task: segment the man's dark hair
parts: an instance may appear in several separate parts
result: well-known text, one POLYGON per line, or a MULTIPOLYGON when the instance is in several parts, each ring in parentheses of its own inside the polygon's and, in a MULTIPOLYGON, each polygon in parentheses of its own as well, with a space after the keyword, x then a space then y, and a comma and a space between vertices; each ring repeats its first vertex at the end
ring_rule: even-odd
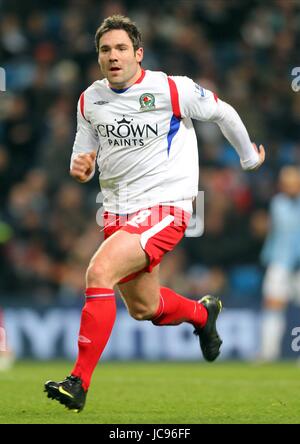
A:
POLYGON ((126 31, 133 44, 134 51, 135 51, 142 46, 142 39, 141 34, 135 23, 133 22, 127 17, 120 15, 113 15, 105 19, 97 30, 95 36, 95 44, 97 52, 99 52, 99 46, 100 38, 107 32, 114 30, 118 30, 120 29, 126 31))

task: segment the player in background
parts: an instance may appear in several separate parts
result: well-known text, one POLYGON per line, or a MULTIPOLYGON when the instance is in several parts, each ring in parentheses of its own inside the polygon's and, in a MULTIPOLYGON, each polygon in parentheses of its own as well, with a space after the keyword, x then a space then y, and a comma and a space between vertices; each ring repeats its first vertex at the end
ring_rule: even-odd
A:
POLYGON ((264 311, 262 321, 260 360, 265 361, 276 361, 280 356, 282 339, 286 328, 286 319, 285 310, 288 303, 292 298, 300 300, 300 168, 293 166, 285 166, 280 171, 278 184, 279 192, 271 199, 270 212, 270 229, 262 253, 262 261, 267 267, 263 284, 264 311))
POLYGON ((95 38, 99 64, 105 79, 94 82, 81 96, 78 103, 78 126, 71 159, 70 174, 80 182, 86 182, 94 175, 96 158, 100 174, 99 178, 104 201, 105 239, 92 258, 86 273, 86 302, 83 308, 78 341, 78 357, 70 376, 61 382, 47 381, 44 388, 49 397, 57 400, 72 410, 80 411, 84 406, 92 374, 111 334, 116 315, 115 295, 114 288, 117 284, 130 315, 137 320, 147 320, 158 326, 190 323, 199 339, 204 359, 214 361, 220 353, 221 340, 216 329, 216 323, 221 307, 221 302, 213 296, 205 296, 199 301, 191 300, 168 288, 161 288, 159 281, 159 264, 164 254, 173 249, 183 236, 192 212, 192 203, 198 192, 198 151, 196 137, 191 118, 215 122, 239 154, 242 168, 246 170, 255 170, 264 162, 264 146, 259 149, 250 140, 246 129, 236 111, 210 91, 204 89, 187 77, 172 77, 162 73, 142 69, 143 51, 140 32, 130 19, 120 16, 107 17, 97 31, 95 38))

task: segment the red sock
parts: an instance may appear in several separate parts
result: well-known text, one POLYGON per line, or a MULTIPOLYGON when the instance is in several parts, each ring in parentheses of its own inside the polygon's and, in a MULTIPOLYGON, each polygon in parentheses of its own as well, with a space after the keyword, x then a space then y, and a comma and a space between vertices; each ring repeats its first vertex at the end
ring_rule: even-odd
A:
POLYGON ((82 313, 78 342, 79 354, 73 370, 70 374, 80 377, 83 382, 83 387, 86 391, 90 384, 91 376, 108 341, 113 327, 116 316, 116 308, 114 292, 112 289, 102 288, 87 288, 86 293, 86 302, 83 308, 82 313))
POLYGON ((183 322, 188 322, 192 324, 196 327, 202 328, 205 324, 207 319, 207 311, 205 307, 197 301, 186 298, 180 295, 168 288, 161 287, 160 291, 161 295, 160 300, 160 304, 156 314, 152 320, 153 324, 161 326, 166 325, 177 325, 183 322))

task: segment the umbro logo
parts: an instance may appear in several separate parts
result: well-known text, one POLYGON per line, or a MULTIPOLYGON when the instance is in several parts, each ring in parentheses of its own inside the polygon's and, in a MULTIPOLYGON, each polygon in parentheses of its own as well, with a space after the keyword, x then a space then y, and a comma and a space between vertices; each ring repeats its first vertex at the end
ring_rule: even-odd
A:
POLYGON ((108 103, 110 102, 106 101, 101 100, 99 101, 94 102, 94 104, 101 105, 103 105, 108 103))
POLYGON ((85 343, 91 343, 92 341, 88 338, 82 335, 81 334, 78 338, 78 342, 85 343))

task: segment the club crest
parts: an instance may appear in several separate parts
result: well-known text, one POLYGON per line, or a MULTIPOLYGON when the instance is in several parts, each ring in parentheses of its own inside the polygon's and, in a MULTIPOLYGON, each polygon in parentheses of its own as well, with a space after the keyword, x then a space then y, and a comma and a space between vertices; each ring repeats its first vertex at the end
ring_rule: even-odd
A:
POLYGON ((140 111, 149 111, 155 109, 155 98, 153 94, 149 93, 146 93, 141 95, 139 100, 141 107, 140 106, 140 111))

